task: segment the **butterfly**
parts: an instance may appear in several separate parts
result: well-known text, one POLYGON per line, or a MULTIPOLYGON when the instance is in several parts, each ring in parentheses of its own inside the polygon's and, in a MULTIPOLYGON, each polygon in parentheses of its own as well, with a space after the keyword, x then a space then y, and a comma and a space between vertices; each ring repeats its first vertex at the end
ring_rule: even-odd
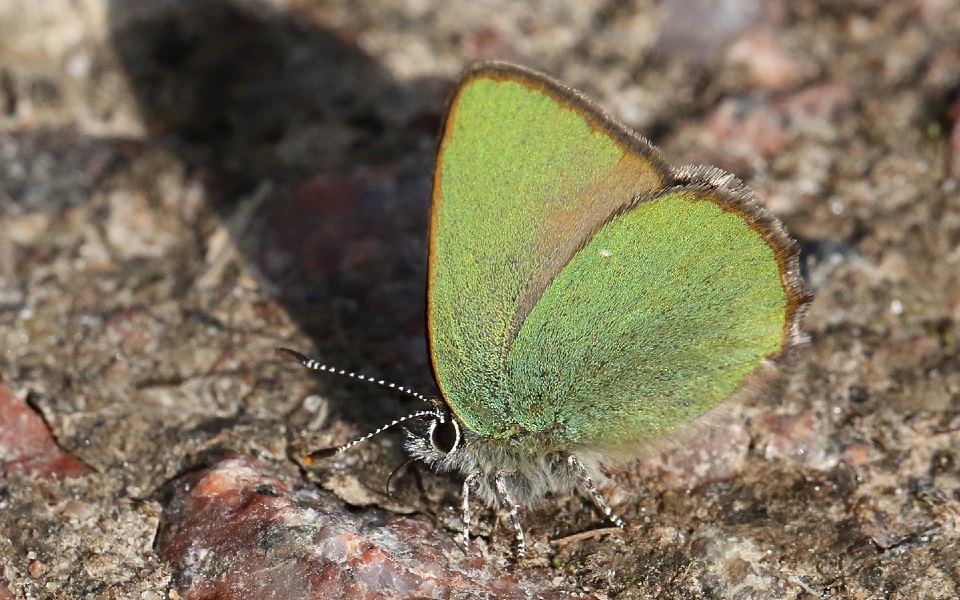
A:
MULTIPOLYGON (((688 428, 759 377, 758 373, 804 339, 799 324, 811 297, 799 272, 798 247, 775 218, 737 178, 715 167, 668 167, 655 147, 575 91, 541 73, 503 62, 486 62, 468 68, 452 96, 437 151, 432 190, 427 311, 430 354, 441 397, 422 409, 344 446, 313 452, 304 464, 344 450, 400 422, 420 425, 407 430, 406 450, 438 471, 463 475, 462 508, 465 538, 469 539, 471 495, 507 510, 515 532, 518 559, 526 553, 519 509, 552 494, 584 490, 615 525, 624 526, 597 489, 605 466, 637 456, 641 450, 688 428)), ((332 370, 295 352, 284 349, 311 369, 332 370)))

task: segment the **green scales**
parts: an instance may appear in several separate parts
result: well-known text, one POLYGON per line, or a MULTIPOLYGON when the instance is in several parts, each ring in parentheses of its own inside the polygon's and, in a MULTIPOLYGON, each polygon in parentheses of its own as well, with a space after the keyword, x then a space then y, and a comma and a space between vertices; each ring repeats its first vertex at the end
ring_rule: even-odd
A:
MULTIPOLYGON (((797 246, 774 216, 733 176, 716 168, 667 166, 657 149, 575 91, 539 73, 505 63, 483 63, 466 71, 451 101, 439 145, 433 180, 427 313, 432 364, 442 395, 430 407, 389 424, 421 420, 420 431, 408 434, 407 451, 439 470, 463 474, 464 528, 469 529, 469 495, 506 508, 516 530, 519 556, 525 551, 518 509, 551 493, 586 490, 614 523, 623 526, 595 488, 603 465, 635 457, 644 448, 704 421, 703 416, 758 378, 763 365, 801 341, 799 321, 810 298, 799 273, 797 246)), ((369 436, 342 446, 313 453, 304 462, 342 451, 369 436)), ((309 368, 330 370, 293 352, 309 368)))

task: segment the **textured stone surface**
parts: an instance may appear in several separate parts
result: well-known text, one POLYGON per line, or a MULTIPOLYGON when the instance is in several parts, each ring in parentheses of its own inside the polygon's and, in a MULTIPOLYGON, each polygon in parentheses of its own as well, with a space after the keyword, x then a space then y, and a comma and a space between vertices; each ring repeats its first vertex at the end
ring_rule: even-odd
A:
POLYGON ((279 565, 291 583, 309 581, 305 566, 318 555, 314 534, 295 523, 336 522, 346 553, 367 547, 380 562, 409 585, 453 590, 457 581, 477 586, 626 598, 960 597, 960 456, 960 3, 956 0, 900 2, 559 1, 547 3, 380 0, 155 0, 13 0, 0 3, 0 381, 43 417, 57 446, 91 468, 83 477, 52 478, 12 468, 0 480, 0 594, 29 598, 172 598, 224 573, 237 577, 279 565), (812 342, 793 368, 709 434, 613 473, 606 493, 631 530, 554 545, 551 541, 604 525, 588 500, 558 497, 523 512, 531 547, 528 563, 509 573, 512 537, 501 516, 475 506, 476 538, 468 555, 457 545, 459 481, 411 465, 394 477, 392 498, 384 484, 405 459, 395 435, 382 436, 303 475, 293 461, 305 451, 351 438, 415 408, 417 402, 338 378, 314 377, 272 355, 279 344, 429 393, 434 390, 422 332, 430 156, 447 92, 462 66, 481 58, 505 58, 543 69, 584 91, 659 145, 671 163, 715 163, 741 175, 799 239, 816 297, 805 325, 812 342), (242 477, 224 478, 204 496, 181 487, 228 455, 280 494, 257 494, 242 477), (247 537, 216 541, 216 528, 224 524, 190 502, 205 498, 250 518, 247 537), (203 531, 177 552, 154 544, 162 514, 164 532, 203 531), (209 548, 202 562, 183 548, 209 548), (248 500, 247 512, 225 501, 248 500))
POLYGON ((552 589, 555 585, 544 586, 544 569, 512 569, 504 557, 483 558, 477 549, 466 554, 449 536, 438 536, 428 518, 393 515, 377 509, 353 512, 313 489, 293 488, 250 458, 234 455, 174 482, 172 496, 164 512, 157 539, 157 551, 173 564, 177 575, 174 583, 189 598, 446 598, 450 597, 565 598, 574 590, 552 589))

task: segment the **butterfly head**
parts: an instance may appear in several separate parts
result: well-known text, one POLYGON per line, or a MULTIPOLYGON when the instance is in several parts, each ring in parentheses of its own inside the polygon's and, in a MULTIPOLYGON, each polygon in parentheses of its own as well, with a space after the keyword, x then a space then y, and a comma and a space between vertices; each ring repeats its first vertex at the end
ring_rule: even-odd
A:
POLYGON ((463 447, 463 430, 457 419, 445 405, 438 405, 433 413, 406 428, 406 440, 405 447, 411 455, 425 462, 429 465, 441 471, 449 471, 456 467, 457 459, 463 447))
POLYGON ((457 421, 449 411, 445 409, 441 409, 429 421, 426 438, 429 442, 431 451, 435 453, 439 456, 444 456, 456 452, 460 446, 461 440, 461 436, 460 427, 457 421))

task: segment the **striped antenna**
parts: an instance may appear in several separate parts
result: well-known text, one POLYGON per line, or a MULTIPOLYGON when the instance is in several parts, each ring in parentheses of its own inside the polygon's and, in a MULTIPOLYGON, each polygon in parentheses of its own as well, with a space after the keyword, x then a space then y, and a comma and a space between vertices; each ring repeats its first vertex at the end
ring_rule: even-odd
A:
POLYGON ((377 379, 360 374, 333 367, 323 364, 296 351, 286 348, 280 347, 275 349, 278 354, 286 355, 293 358, 308 369, 336 374, 363 381, 376 384, 391 389, 396 390, 432 405, 430 400, 422 394, 400 385, 388 382, 382 379, 377 379))
MULTIPOLYGON (((431 401, 423 395, 402 386, 344 370, 330 367, 288 348, 276 348, 276 353, 292 357, 308 369, 337 374, 386 387, 390 389, 396 390, 429 403, 431 401)), ((306 466, 318 460, 343 452, 352 447, 377 435, 387 429, 409 420, 425 417, 437 417, 441 422, 445 419, 443 413, 437 409, 418 411, 399 418, 361 437, 339 446, 317 450, 304 457, 302 463, 306 466)))
POLYGON ((430 410, 428 411, 418 411, 397 419, 379 428, 374 431, 340 446, 317 450, 304 457, 303 462, 304 466, 321 459, 341 453, 352 447, 377 435, 387 429, 401 423, 412 419, 429 416, 443 419, 442 416, 437 410, 430 410))

